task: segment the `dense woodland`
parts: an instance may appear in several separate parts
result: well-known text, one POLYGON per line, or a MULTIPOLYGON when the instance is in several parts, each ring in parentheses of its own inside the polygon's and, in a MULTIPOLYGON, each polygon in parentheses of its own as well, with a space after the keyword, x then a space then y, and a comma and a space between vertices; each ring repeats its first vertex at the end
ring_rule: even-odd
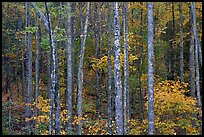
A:
POLYGON ((2 2, 2 134, 11 134, 26 135, 30 134, 45 135, 152 135, 202 135, 202 9, 202 2, 197 2, 2 2))

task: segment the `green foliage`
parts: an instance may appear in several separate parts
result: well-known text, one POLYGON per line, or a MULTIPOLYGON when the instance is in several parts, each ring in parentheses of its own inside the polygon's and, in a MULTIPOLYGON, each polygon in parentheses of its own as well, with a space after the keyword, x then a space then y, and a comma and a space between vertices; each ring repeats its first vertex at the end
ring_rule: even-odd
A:
POLYGON ((47 38, 45 39, 43 38, 41 43, 42 47, 43 50, 48 51, 50 48, 50 43, 48 39, 47 38))
POLYGON ((53 34, 53 40, 54 38, 57 42, 62 41, 66 41, 67 39, 66 30, 63 28, 64 29, 58 28, 54 31, 56 32, 53 34))
POLYGON ((25 32, 31 33, 35 33, 37 31, 38 27, 25 27, 25 32))

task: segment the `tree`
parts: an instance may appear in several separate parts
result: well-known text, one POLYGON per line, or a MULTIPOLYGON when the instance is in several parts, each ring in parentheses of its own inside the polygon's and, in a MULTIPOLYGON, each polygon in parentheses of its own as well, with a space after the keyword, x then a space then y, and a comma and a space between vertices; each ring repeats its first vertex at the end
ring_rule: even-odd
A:
MULTIPOLYGON (((199 51, 198 47, 199 49, 198 45, 198 41, 197 37, 198 39, 197 33, 196 18, 196 6, 195 2, 191 2, 191 7, 192 13, 191 11, 193 18, 193 28, 195 43, 195 53, 196 69, 196 86, 197 96, 198 104, 199 112, 201 116, 201 120, 202 118, 202 111, 201 113, 202 109, 201 103, 200 92, 200 83, 199 85, 200 79, 199 81, 200 77, 199 70, 198 55, 198 49, 199 51)), ((202 121, 201 123, 201 135, 202 133, 202 121)))
POLYGON ((152 2, 148 2, 148 134, 153 136, 155 128, 154 127, 154 78, 153 69, 154 51, 153 45, 154 33, 153 28, 154 28, 153 11, 153 4, 152 2))
MULTIPOLYGON (((82 133, 82 119, 81 121, 82 115, 82 95, 83 79, 83 62, 84 54, 85 44, 87 33, 88 22, 89 12, 89 8, 90 2, 87 3, 86 12, 86 18, 84 27, 84 31, 83 34, 81 29, 81 36, 80 34, 81 40, 81 47, 79 57, 78 75, 78 102, 77 100, 78 114, 79 121, 78 130, 78 134, 81 135, 82 133)), ((80 24, 82 28, 82 17, 81 15, 80 24)))
MULTIPOLYGON (((55 126, 56 131, 55 131, 58 136, 60 133, 60 101, 59 92, 60 91, 56 90, 56 83, 58 82, 56 76, 56 61, 57 57, 55 44, 54 41, 52 29, 52 25, 50 17, 50 15, 47 4, 45 1, 46 15, 47 13, 47 20, 46 20, 48 27, 49 40, 51 49, 51 81, 50 98, 50 119, 49 132, 50 136, 52 134, 53 126, 53 122, 52 120, 54 112, 54 95, 58 94, 57 95, 56 101, 57 107, 56 105, 55 122, 55 126)), ((58 24, 56 27, 57 28, 58 24)))
MULTIPOLYGON (((23 49, 22 38, 19 39, 19 44, 20 44, 22 48, 20 49, 22 49, 21 53, 22 51, 21 58, 22 62, 21 60, 22 75, 22 101, 24 101, 25 86, 25 74, 24 70, 25 72, 24 65, 24 53, 23 49)), ((20 33, 22 30, 22 17, 20 13, 18 15, 18 29, 20 33)))
POLYGON ((183 22, 182 11, 182 7, 181 2, 179 2, 179 6, 180 20, 180 78, 181 82, 184 82, 183 71, 183 64, 184 66, 183 61, 183 22))
MULTIPOLYGON (((36 52, 35 67, 35 71, 36 69, 35 76, 35 102, 36 106, 35 111, 35 115, 37 118, 38 114, 37 106, 38 104, 38 96, 39 92, 38 94, 39 84, 39 31, 38 29, 35 33, 36 45, 36 52)), ((36 26, 39 30, 38 22, 38 18, 39 18, 38 14, 36 14, 36 26)), ((34 125, 36 129, 36 121, 34 124, 34 125)))
MULTIPOLYGON (((101 36, 101 13, 100 4, 95 3, 95 11, 96 9, 95 14, 96 16, 95 17, 96 21, 95 19, 95 33, 96 49, 96 55, 97 59, 100 59, 101 57, 101 38, 100 40, 101 36)), ((100 79, 101 74, 99 69, 97 67, 96 72, 96 89, 97 99, 96 108, 97 114, 96 112, 96 117, 100 118, 101 116, 101 77, 100 79)))
MULTIPOLYGON (((139 95, 140 93, 140 111, 142 112, 140 112, 142 115, 142 121, 144 118, 144 106, 143 108, 144 104, 143 106, 143 100, 144 96, 143 98, 144 94, 143 96, 144 90, 145 89, 141 86, 140 91, 139 95)), ((140 35, 143 36, 143 17, 142 19, 143 15, 143 9, 141 9, 140 18, 140 35)), ((141 71, 139 76, 142 76, 143 72, 143 67, 142 69, 143 65, 143 58, 144 58, 142 53, 140 60, 140 69, 139 67, 140 71, 141 71)), ((144 49, 143 44, 142 42, 142 46, 141 49, 143 54, 144 49)), ((143 2, 140 2, 141 5, 143 5, 143 2)), ((139 81, 140 83, 140 78, 139 81)), ((141 83, 139 84, 141 85, 141 83)))
MULTIPOLYGON (((14 80, 16 84, 17 88, 18 96, 19 98, 19 91, 18 78, 18 73, 17 75, 18 71, 18 63, 19 57, 18 59, 19 49, 19 41, 18 43, 17 39, 15 39, 16 47, 15 46, 16 50, 15 53, 17 57, 16 58, 15 69, 15 73, 14 80)), ((19 25, 19 21, 18 24, 19 25)), ((19 28, 19 26, 17 27, 19 28)), ((18 16, 19 16, 19 15, 18 14, 18 16)))
POLYGON ((172 63, 172 64, 171 68, 172 66, 171 71, 172 78, 174 81, 175 77, 175 75, 176 71, 175 73, 176 67, 176 62, 175 64, 176 58, 176 57, 174 45, 175 37, 174 39, 175 35, 175 29, 176 31, 175 26, 175 14, 174 10, 175 6, 173 1, 172 4, 172 19, 173 17, 172 22, 172 33, 171 46, 173 55, 169 57, 173 59, 171 59, 172 63))
POLYGON ((69 116, 67 130, 69 132, 71 132, 72 120, 72 91, 73 93, 72 88, 73 90, 72 86, 73 82, 72 83, 73 78, 72 73, 73 75, 72 71, 73 73, 72 68, 73 70, 72 64, 73 66, 72 61, 73 60, 72 55, 73 51, 72 44, 73 41, 70 39, 72 39, 71 32, 71 6, 70 2, 67 2, 68 9, 67 14, 68 12, 68 31, 67 29, 68 35, 68 42, 66 50, 67 50, 67 96, 66 100, 67 98, 67 104, 66 102, 68 112, 67 113, 68 118, 69 116))
POLYGON ((116 93, 115 101, 116 121, 116 134, 119 135, 123 135, 123 115, 122 98, 122 86, 121 82, 120 67, 120 26, 119 22, 120 23, 119 19, 118 2, 114 2, 113 10, 114 12, 114 78, 116 93))
MULTIPOLYGON (((76 7, 76 3, 74 2, 72 2, 71 9, 72 16, 71 17, 71 37, 72 35, 71 39, 72 43, 71 41, 72 49, 72 92, 75 92, 74 91, 74 87, 75 79, 74 81, 75 71, 74 66, 75 62, 74 57, 75 59, 74 53, 75 55, 74 49, 75 43, 74 45, 75 35, 75 29, 76 29, 75 25, 75 21, 76 7)), ((73 98, 72 96, 72 105, 74 105, 74 98, 75 98, 73 93, 72 94, 73 98)), ((73 119, 69 120, 72 122, 73 119)))
MULTIPOLYGON (((31 102, 32 85, 32 55, 31 38, 31 33, 27 31, 26 34, 26 63, 26 103, 25 118, 30 118, 31 116, 31 107, 28 105, 32 103, 31 102)), ((26 2, 25 4, 26 8, 26 26, 27 28, 30 27, 30 2, 26 2)), ((28 121, 25 122, 25 126, 27 129, 29 134, 31 133, 30 124, 30 122, 28 121)))
MULTIPOLYGON (((195 63, 194 52, 194 38, 193 34, 194 36, 193 31, 193 18, 192 14, 193 15, 191 12, 192 12, 191 8, 193 7, 189 6, 190 11, 190 15, 189 13, 190 17, 190 44, 189 57, 189 61, 190 77, 190 93, 191 97, 196 98, 195 89, 195 65, 194 61, 195 63)), ((195 124, 195 120, 192 121, 192 126, 195 127, 196 123, 195 124)), ((194 114, 192 114, 193 117, 197 117, 196 116, 195 112, 194 114)))
POLYGON ((108 29, 107 34, 108 32, 108 92, 107 90, 108 98, 108 132, 111 136, 113 134, 112 129, 112 111, 111 107, 112 93, 111 86, 112 82, 111 77, 111 46, 110 44, 111 40, 110 42, 111 37, 110 39, 111 23, 110 12, 111 12, 110 8, 110 4, 111 3, 107 2, 108 14, 108 29))
POLYGON ((128 19, 127 21, 128 17, 127 18, 128 10, 128 3, 126 2, 124 3, 123 4, 123 20, 124 36, 124 96, 123 94, 124 99, 123 104, 124 102, 123 106, 124 104, 123 108, 124 107, 123 109, 124 117, 123 116, 124 120, 124 135, 128 134, 127 133, 127 119, 129 119, 129 113, 128 109, 129 105, 129 80, 128 82, 129 78, 128 59, 128 19))
POLYGON ((191 12, 192 12, 191 8, 193 7, 189 6, 190 11, 190 46, 189 61, 190 77, 190 92, 192 97, 196 97, 195 90, 195 66, 194 61, 195 63, 194 58, 195 60, 194 55, 194 41, 193 26, 193 18, 192 14, 193 15, 191 12))

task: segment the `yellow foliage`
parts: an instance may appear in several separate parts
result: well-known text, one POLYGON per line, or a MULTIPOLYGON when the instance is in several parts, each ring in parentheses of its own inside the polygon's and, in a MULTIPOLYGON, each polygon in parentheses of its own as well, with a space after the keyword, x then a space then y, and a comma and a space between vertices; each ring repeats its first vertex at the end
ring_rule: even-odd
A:
MULTIPOLYGON (((98 69, 101 70, 105 68, 107 68, 108 64, 108 56, 104 55, 106 56, 102 56, 100 59, 94 58, 92 56, 92 62, 91 60, 92 65, 91 65, 93 69, 94 70, 98 69)), ((135 71, 136 69, 132 64, 134 61, 138 59, 137 56, 135 56, 131 54, 129 54, 128 58, 129 66, 129 70, 131 70, 135 71)), ((122 69, 124 66, 124 54, 122 53, 120 53, 120 63, 122 69)), ((114 66, 114 58, 115 57, 111 56, 111 67, 113 70, 114 66)), ((94 74, 91 69, 90 72, 90 73, 94 74)), ((107 69, 105 71, 107 74, 107 69)))
MULTIPOLYGON (((196 98, 188 97, 184 94, 186 94, 190 91, 188 89, 189 84, 187 83, 181 83, 178 81, 164 81, 154 85, 154 96, 155 104, 154 102, 155 123, 155 128, 156 134, 169 135, 177 134, 181 134, 181 129, 183 128, 181 127, 186 128, 186 133, 189 134, 199 134, 199 130, 200 130, 199 126, 193 127, 192 127, 191 123, 193 118, 192 117, 193 113, 198 115, 199 110, 197 106, 197 102, 196 98), (185 113, 185 118, 181 115, 185 113)), ((147 134, 148 125, 148 121, 146 117, 141 123, 139 120, 131 120, 129 121, 131 130, 129 134, 147 134)), ((194 118, 198 126, 201 121, 196 118, 194 118)), ((148 106, 148 102, 145 103, 146 109, 148 106)), ((145 76, 145 75, 141 78, 142 81, 145 76)), ((144 97, 147 99, 147 95, 144 97)))
POLYGON ((107 121, 108 120, 98 120, 94 121, 94 124, 92 121, 86 120, 85 123, 86 121, 85 127, 83 127, 87 129, 87 133, 90 135, 108 135, 107 129, 104 128, 108 126, 107 121))

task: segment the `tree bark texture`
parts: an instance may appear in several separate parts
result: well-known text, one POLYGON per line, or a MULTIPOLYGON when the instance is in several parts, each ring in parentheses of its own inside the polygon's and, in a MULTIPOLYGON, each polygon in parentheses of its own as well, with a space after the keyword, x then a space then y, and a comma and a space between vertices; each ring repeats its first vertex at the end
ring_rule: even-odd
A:
POLYGON ((116 119, 116 134, 119 135, 123 135, 123 114, 122 97, 122 87, 120 71, 120 23, 119 17, 118 2, 114 2, 114 8, 113 6, 114 16, 114 77, 116 93, 115 102, 116 116, 115 121, 116 119))
POLYGON ((127 120, 130 118, 128 117, 129 115, 128 109, 129 105, 129 95, 128 97, 129 93, 129 71, 128 67, 129 69, 128 56, 128 15, 127 17, 128 11, 128 4, 126 1, 123 6, 124 6, 123 13, 123 20, 124 36, 124 93, 123 95, 124 99, 123 104, 124 118, 123 116, 124 120, 124 135, 128 134, 127 133, 127 120))
POLYGON ((154 54, 154 49, 153 44, 154 34, 153 30, 154 26, 153 13, 153 4, 152 2, 148 2, 148 134, 153 136, 155 128, 154 125, 154 74, 153 70, 154 54))
MULTIPOLYGON (((27 105, 31 104, 31 100, 32 86, 32 54, 31 37, 31 33, 27 32, 26 33, 26 103, 25 118, 30 118, 31 116, 31 110, 30 106, 27 105)), ((30 3, 28 2, 26 2, 26 27, 30 27, 30 3)), ((29 134, 30 132, 31 134, 30 124, 29 120, 28 122, 25 122, 25 126, 27 129, 29 134)))
POLYGON ((113 134, 112 129, 112 111, 111 107, 112 101, 111 102, 112 98, 112 93, 111 86, 112 82, 111 77, 111 46, 110 44, 111 40, 110 42, 111 37, 110 39, 111 25, 111 21, 110 12, 111 12, 110 8, 110 4, 111 3, 107 2, 108 14, 108 32, 107 30, 108 36, 108 92, 107 90, 108 94, 107 92, 108 96, 108 132, 111 136, 113 134))
MULTIPOLYGON (((82 32, 80 36, 81 38, 81 47, 79 57, 78 75, 78 96, 77 94, 78 98, 77 104, 78 110, 78 117, 80 120, 79 119, 78 130, 78 135, 81 135, 82 133, 82 119, 81 121, 82 115, 82 96, 83 80, 83 62, 84 56, 85 44, 87 33, 88 22, 89 12, 89 8, 90 2, 87 3, 86 12, 86 18, 85 23, 84 30, 83 34, 82 32)), ((81 20, 81 26, 82 24, 82 18, 81 20)))

